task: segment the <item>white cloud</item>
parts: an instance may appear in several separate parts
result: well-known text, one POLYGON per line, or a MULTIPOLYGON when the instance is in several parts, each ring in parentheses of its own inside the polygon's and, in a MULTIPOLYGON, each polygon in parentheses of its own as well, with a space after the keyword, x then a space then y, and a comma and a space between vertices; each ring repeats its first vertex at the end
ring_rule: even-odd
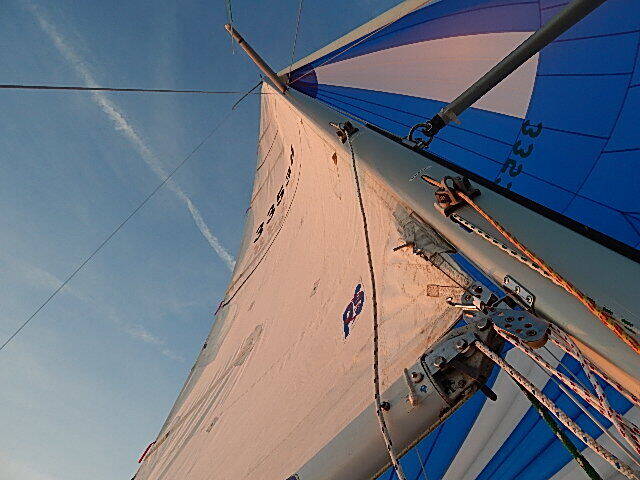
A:
MULTIPOLYGON (((113 123, 116 130, 130 142, 143 159, 149 168, 161 179, 166 178, 167 174, 154 152, 145 142, 115 103, 110 100, 101 92, 92 92, 92 99, 113 123)), ((27 1, 26 4, 36 18, 40 27, 47 35, 60 53, 82 79, 87 86, 94 86, 98 84, 84 61, 66 41, 56 28, 45 16, 37 6, 27 1)), ((174 181, 170 180, 167 185, 186 206, 199 230, 211 247, 231 271, 235 265, 235 260, 211 231, 205 222, 200 212, 188 196, 174 181)))
POLYGON ((166 341, 158 337, 139 324, 123 324, 122 322, 118 322, 122 330, 134 339, 159 347, 164 347, 160 349, 162 355, 172 360, 180 362, 185 362, 185 358, 172 350, 166 347, 166 341))
POLYGON ((55 478, 49 475, 39 472, 29 465, 20 462, 9 458, 8 456, 0 454, 0 478, 26 480, 56 480, 55 478))
MULTIPOLYGON (((121 331, 130 337, 141 342, 157 347, 162 355, 172 360, 184 362, 184 358, 167 347, 166 341, 157 336, 140 324, 132 324, 122 320, 110 306, 102 304, 90 295, 83 292, 79 289, 67 285, 63 292, 72 296, 100 310, 104 318, 108 318, 121 331)), ((45 270, 25 262, 20 261, 15 258, 4 257, 1 264, 5 270, 11 269, 14 275, 19 276, 32 287, 41 288, 50 291, 57 289, 63 283, 59 278, 45 270)))
POLYGON ((128 325, 123 323, 122 330, 130 336, 135 339, 137 339, 145 343, 148 343, 153 345, 162 346, 166 344, 166 342, 153 334, 146 329, 142 326, 138 324, 128 325))
POLYGON ((162 349, 162 354, 168 358, 179 362, 184 362, 186 361, 184 357, 176 353, 169 349, 162 349))
MULTIPOLYGON (((62 284, 62 280, 47 271, 36 266, 19 260, 12 256, 7 255, 2 257, 2 263, 5 270, 12 270, 14 275, 23 279, 28 285, 50 291, 54 291, 62 284)), ((86 302, 92 302, 93 300, 74 287, 66 285, 65 289, 59 293, 66 293, 86 302)))

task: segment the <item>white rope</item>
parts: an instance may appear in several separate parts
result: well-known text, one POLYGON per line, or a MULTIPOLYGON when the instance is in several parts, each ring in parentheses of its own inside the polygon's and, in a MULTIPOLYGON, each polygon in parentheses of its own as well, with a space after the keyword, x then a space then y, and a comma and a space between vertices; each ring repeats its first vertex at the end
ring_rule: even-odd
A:
POLYGON ((475 346, 508 374, 519 384, 529 392, 575 435, 585 444, 605 460, 624 476, 632 480, 640 480, 640 476, 629 466, 623 462, 601 445, 587 433, 582 430, 578 425, 559 408, 540 390, 502 358, 496 354, 480 341, 476 341, 475 346))
POLYGON ((300 0, 297 14, 296 27, 292 47, 291 60, 289 68, 288 77, 290 77, 293 64, 294 63, 295 53, 300 26, 301 14, 304 0, 300 0))
POLYGON ((615 389, 623 395, 637 407, 640 407, 640 400, 637 396, 630 392, 615 380, 607 376, 590 360, 582 355, 582 353, 572 340, 569 344, 569 342, 559 342, 556 338, 552 337, 551 340, 566 353, 570 355, 578 361, 586 371, 587 369, 606 379, 615 389))
MULTIPOLYGON (((557 378, 579 396, 615 425, 621 435, 629 444, 636 453, 640 454, 640 430, 631 422, 612 409, 609 404, 600 385, 592 374, 586 373, 592 384, 595 380, 594 386, 598 394, 596 395, 568 377, 553 366, 519 338, 500 328, 495 326, 496 331, 504 338, 557 378)), ((554 328, 554 333, 560 329, 554 328)))
POLYGON ((585 357, 572 339, 556 326, 551 323, 550 328, 554 335, 551 337, 555 344, 565 343, 576 359, 580 364, 585 372, 589 381, 595 389, 597 398, 600 404, 607 414, 605 416, 614 424, 621 435, 634 449, 640 455, 640 429, 634 424, 623 417, 611 407, 599 381, 598 380, 593 369, 588 364, 585 357))

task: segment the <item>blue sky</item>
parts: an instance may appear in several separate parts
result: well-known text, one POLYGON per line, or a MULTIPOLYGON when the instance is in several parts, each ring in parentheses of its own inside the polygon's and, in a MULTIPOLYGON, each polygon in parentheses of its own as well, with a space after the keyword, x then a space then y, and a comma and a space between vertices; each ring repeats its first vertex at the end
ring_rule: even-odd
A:
MULTIPOLYGON (((131 478, 138 456, 159 430, 211 326, 213 313, 224 292, 241 233, 253 177, 258 119, 258 97, 251 97, 240 108, 176 176, 36 318, 7 348, 0 352, 0 480, 106 479, 131 478)), ((0 91, 0 336, 3 341, 155 186, 163 172, 171 169, 204 137, 238 98, 234 96, 107 94, 0 91)), ((246 90, 255 84, 259 76, 253 64, 238 50, 234 56, 224 28, 226 16, 224 1, 128 2, 5 0, 0 17, 0 83, 57 84, 90 84, 124 87, 246 90)), ((232 1, 236 26, 276 70, 289 63, 298 1, 232 1)), ((296 58, 311 52, 397 3, 389 0, 307 2, 304 6, 296 58)))

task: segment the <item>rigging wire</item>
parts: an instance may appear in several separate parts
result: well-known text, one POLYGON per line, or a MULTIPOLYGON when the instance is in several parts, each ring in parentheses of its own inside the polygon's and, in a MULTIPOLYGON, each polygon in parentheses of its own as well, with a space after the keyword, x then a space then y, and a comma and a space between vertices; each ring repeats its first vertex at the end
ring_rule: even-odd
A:
POLYGON ((299 33, 301 15, 303 6, 304 0, 300 0, 297 14, 296 27, 292 46, 291 59, 288 77, 290 77, 292 68, 294 62, 296 46, 299 33))
POLYGON ((7 339, 0 347, 1 352, 46 306, 111 240, 151 199, 178 171, 209 139, 224 123, 230 116, 233 111, 229 110, 226 114, 211 130, 173 169, 116 227, 70 274, 65 279, 51 294, 48 298, 41 303, 37 308, 7 339))
POLYGON ((373 366, 376 413, 380 427, 381 432, 384 439, 391 462, 399 480, 406 480, 402 467, 394 451, 393 446, 384 416, 381 395, 379 368, 379 330, 377 300, 377 295, 373 262, 366 214, 361 190, 356 158, 351 138, 351 134, 347 129, 343 129, 349 145, 351 156, 357 197, 362 219, 366 251, 372 289, 373 329, 373 366))
MULTIPOLYGON (((607 427, 592 413, 589 410, 580 400, 576 393, 575 393, 564 385, 560 380, 550 373, 541 365, 535 362, 539 369, 551 379, 568 398, 572 400, 575 405, 606 435, 610 438, 617 447, 621 450, 635 463, 640 465, 636 455, 631 452, 621 441, 617 439, 607 427)), ((560 362, 554 354, 546 346, 542 347, 555 359, 560 362)), ((565 368, 576 380, 577 378, 570 369, 565 368)), ((577 380, 580 385, 585 386, 578 380, 577 380)))
MULTIPOLYGON (((630 444, 637 454, 640 454, 640 440, 639 429, 629 420, 624 418, 616 411, 612 409, 600 384, 590 370, 586 367, 583 368, 591 385, 595 388, 595 393, 574 382, 565 375, 555 368, 534 350, 523 342, 523 340, 501 329, 496 327, 496 331, 506 340, 510 342, 520 350, 545 369, 554 375, 588 404, 595 409, 614 425, 624 439, 630 444)), ((550 337, 553 342, 557 344, 557 337, 561 337, 563 341, 569 338, 551 324, 550 329, 554 335, 550 337)))
MULTIPOLYGON (((233 32, 233 18, 231 0, 225 0, 225 6, 227 13, 228 23, 231 27, 233 32)), ((234 40, 232 36, 231 38, 231 48, 232 54, 236 55, 235 54, 235 49, 234 40)))
MULTIPOLYGON (((595 389, 595 395, 583 385, 575 383, 554 367, 535 351, 520 339, 498 327, 494 326, 497 333, 529 357, 558 384, 559 388, 582 410, 586 413, 603 432, 612 439, 614 443, 626 453, 630 459, 637 463, 636 454, 640 452, 638 437, 636 433, 638 429, 630 420, 624 418, 616 411, 611 408, 596 378, 586 365, 580 362, 589 381, 595 389), (574 398, 574 394, 601 414, 614 425, 622 437, 637 453, 632 453, 621 443, 615 439, 607 429, 586 410, 582 404, 574 398)), ((560 335, 563 340, 569 338, 551 324, 551 332, 555 335, 550 335, 550 340, 558 345, 556 337, 560 335)))
POLYGON ((253 91, 257 88, 263 83, 263 78, 261 74, 260 77, 260 81, 253 87, 241 97, 240 97, 232 107, 231 110, 235 110, 238 105, 248 96, 252 94, 267 94, 261 92, 253 93, 253 91))
MULTIPOLYGON (((6 84, 0 84, 0 89, 17 89, 40 90, 84 91, 127 92, 156 93, 170 93, 193 94, 249 94, 242 91, 221 91, 199 90, 185 90, 163 89, 126 88, 104 87, 69 86, 41 85, 6 84)), ((253 94, 261 95, 262 93, 258 92, 253 94)))
MULTIPOLYGON (((414 449, 414 451, 418 459, 421 468, 421 472, 424 479, 425 480, 430 480, 427 476, 425 466, 421 456, 419 452, 419 449, 417 445, 414 449)), ((419 478, 417 477, 416 476, 416 480, 419 478)))

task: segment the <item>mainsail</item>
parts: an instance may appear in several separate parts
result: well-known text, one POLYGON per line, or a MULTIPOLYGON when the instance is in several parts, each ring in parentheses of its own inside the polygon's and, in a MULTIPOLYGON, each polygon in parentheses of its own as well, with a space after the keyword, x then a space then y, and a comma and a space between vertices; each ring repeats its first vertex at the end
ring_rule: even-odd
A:
MULTIPOLYGON (((480 285, 497 293, 506 276, 534 293, 537 311, 565 329, 613 383, 637 394, 640 363, 636 355, 569 295, 471 232, 443 216, 433 205, 433 191, 419 177, 464 174, 479 186, 482 200, 517 233, 614 314, 636 339, 639 313, 637 294, 640 205, 634 191, 638 185, 636 124, 640 7, 635 0, 611 0, 520 68, 433 140, 427 152, 402 142, 411 127, 436 113, 565 5, 551 0, 443 0, 426 3, 410 0, 280 73, 291 86, 284 96, 266 82, 263 88, 255 181, 237 264, 210 334, 157 440, 144 455, 136 479, 374 479, 390 462, 376 419, 372 360, 374 299, 377 307, 380 382, 391 438, 399 455, 413 447, 419 461, 402 459, 407 478, 450 479, 573 479, 585 474, 505 371, 496 369, 484 381, 499 397, 494 403, 469 383, 450 386, 464 394, 458 403, 410 402, 411 380, 404 374, 452 329, 464 328, 455 301, 480 285), (364 228, 369 235, 371 260, 368 264, 364 228), (367 222, 364 226, 357 193, 361 194, 367 222), (348 119, 360 130, 345 134, 348 119)), ((505 347, 501 354, 568 414, 582 429, 614 451, 614 426, 607 417, 571 398, 521 351, 505 347)), ((552 344, 542 355, 550 365, 588 382, 578 361, 552 344)), ((611 385, 604 388, 613 409, 638 424, 639 410, 611 385)), ((570 438, 603 478, 624 478, 586 447, 580 438, 570 438)), ((619 459, 634 464, 631 455, 616 449, 619 459)), ((490 232, 476 215, 467 217, 490 232)))
MULTIPOLYGON (((214 471, 217 478, 287 478, 359 415, 371 403, 371 290, 360 217, 349 156, 333 147, 314 125, 278 94, 264 95, 255 182, 242 246, 232 280, 212 331, 184 389, 160 436, 169 435, 150 455, 139 475, 146 478, 206 478, 214 471)), ((451 247, 372 177, 362 177, 377 281, 380 322, 382 384, 385 388, 432 343, 454 324, 459 313, 444 301, 449 296, 460 296, 470 279, 450 258, 451 247), (431 252, 439 268, 408 252, 393 252, 393 247, 415 240, 431 252)), ((276 92, 265 84, 264 93, 276 92)))

